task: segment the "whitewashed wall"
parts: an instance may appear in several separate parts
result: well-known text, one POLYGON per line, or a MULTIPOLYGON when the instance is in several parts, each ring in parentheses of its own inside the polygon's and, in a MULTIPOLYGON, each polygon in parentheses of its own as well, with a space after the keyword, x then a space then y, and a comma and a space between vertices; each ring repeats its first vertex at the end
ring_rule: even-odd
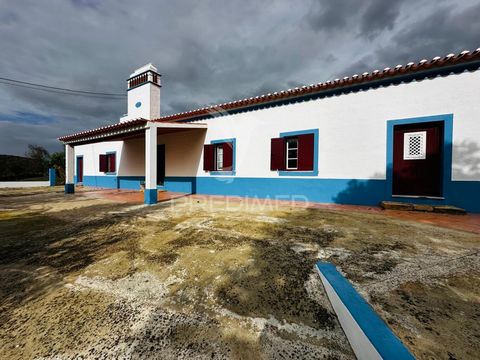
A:
POLYGON ((116 152, 116 156, 117 168, 118 170, 118 165, 121 161, 122 141, 115 141, 113 142, 104 142, 85 145, 74 146, 75 156, 75 176, 77 173, 77 163, 76 158, 81 155, 83 158, 84 176, 87 175, 87 176, 104 175, 104 173, 99 172, 99 154, 104 154, 107 152, 116 152))
POLYGON ((139 118, 150 119, 156 119, 160 117, 160 87, 148 83, 132 89, 128 91, 128 115, 120 119, 123 121, 139 118), (142 105, 138 108, 135 106, 138 101, 142 105))
MULTIPOLYGON (((427 116, 450 113, 454 113, 453 128, 454 149, 453 158, 453 180, 480 180, 479 171, 466 164, 462 152, 470 152, 467 157, 480 159, 480 71, 473 73, 465 73, 354 93, 262 110, 243 113, 201 121, 208 123, 208 131, 206 141, 236 137, 237 141, 237 177, 277 177, 276 172, 270 172, 270 139, 282 132, 319 128, 319 178, 327 178, 386 179, 386 136, 387 120, 427 116)), ((201 167, 197 171, 198 176, 207 176, 201 167)))
MULTIPOLYGON (((473 73, 465 73, 354 93, 289 105, 226 116, 200 121, 208 124, 208 133, 189 131, 159 136, 158 144, 166 143, 166 176, 209 176, 203 169, 202 145, 213 140, 236 137, 236 177, 278 177, 277 173, 270 171, 270 139, 282 132, 319 128, 319 178, 350 179, 386 179, 386 134, 387 120, 427 116, 454 113, 453 128, 454 149, 453 154, 453 180, 480 180, 480 170, 473 165, 480 163, 480 71, 473 73)), ((122 176, 144 176, 144 139, 128 140, 122 150, 122 142, 107 142, 75 147, 75 154, 84 156, 84 175, 105 175, 98 171, 98 154, 117 150, 117 173, 122 176)))
POLYGON ((166 176, 195 176, 195 175, 199 168, 203 169, 203 163, 200 163, 203 146, 205 142, 205 136, 206 132, 202 130, 192 130, 162 135, 158 137, 158 144, 165 144, 166 162, 166 176))

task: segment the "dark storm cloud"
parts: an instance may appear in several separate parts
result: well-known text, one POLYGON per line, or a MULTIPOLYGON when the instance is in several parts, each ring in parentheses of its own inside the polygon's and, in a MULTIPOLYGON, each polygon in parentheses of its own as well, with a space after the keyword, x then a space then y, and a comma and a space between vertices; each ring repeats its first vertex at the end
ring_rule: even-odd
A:
POLYGON ((474 50, 480 46, 480 40, 478 36, 480 32, 480 23, 478 19, 480 15, 480 3, 460 9, 451 4, 444 4, 429 12, 425 12, 420 16, 416 17, 416 21, 394 34, 385 45, 376 47, 367 55, 340 71, 343 76, 387 67, 392 67, 398 64, 405 64, 411 61, 417 62, 423 59, 430 59, 436 56, 444 56, 450 53, 458 53, 464 50, 474 50))
POLYGON ((350 19, 357 14, 359 5, 362 6, 362 2, 354 0, 339 0, 335 1, 315 1, 306 18, 310 26, 317 31, 331 31, 344 29, 348 24, 350 19))
POLYGON ((372 37, 379 34, 381 31, 388 30, 392 30, 396 21, 400 14, 400 9, 406 1, 402 0, 391 1, 375 0, 369 3, 362 17, 360 25, 360 31, 362 36, 372 37))
MULTIPOLYGON (((365 37, 372 38, 384 30, 392 30, 397 19, 400 15, 401 8, 407 0, 386 1, 384 0, 366 0, 362 1, 354 0, 338 0, 336 1, 319 1, 315 2, 306 18, 307 22, 315 31, 339 32, 347 32, 356 33, 360 36, 365 37)), ((412 0, 408 2, 420 4, 420 1, 412 0)))
MULTIPOLYGON (((77 0, 23 1, 5 0, 0 3, 0 76, 55 86, 101 92, 125 93, 125 80, 134 69, 149 62, 154 63, 162 74, 161 110, 164 115, 331 79, 419 59, 478 47, 480 0, 459 2, 453 1, 401 0, 393 2, 380 0, 292 1, 181 1, 77 0)), ((0 84, 0 153, 23 154, 28 143, 38 143, 54 150, 59 149, 58 136, 115 122, 126 112, 126 100, 74 96, 37 91, 0 84)))

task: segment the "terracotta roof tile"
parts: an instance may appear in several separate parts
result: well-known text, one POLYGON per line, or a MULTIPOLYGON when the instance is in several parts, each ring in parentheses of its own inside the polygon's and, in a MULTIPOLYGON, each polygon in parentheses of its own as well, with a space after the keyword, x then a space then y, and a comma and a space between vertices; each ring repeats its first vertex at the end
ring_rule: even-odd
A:
POLYGON ((419 73, 425 70, 444 67, 452 65, 476 61, 480 61, 480 48, 472 52, 465 50, 458 54, 449 54, 444 57, 435 57, 431 60, 422 59, 419 63, 410 62, 405 65, 400 64, 392 68, 388 67, 382 70, 375 70, 370 73, 366 72, 361 75, 356 74, 352 76, 325 82, 297 88, 284 90, 271 94, 261 95, 244 99, 198 109, 166 116, 160 118, 161 120, 176 121, 183 121, 199 117, 209 115, 216 108, 221 108, 226 111, 259 104, 277 100, 285 100, 299 96, 316 93, 346 86, 357 84, 366 84, 380 79, 393 78, 400 75, 419 73))
POLYGON ((102 133, 109 132, 113 130, 118 130, 136 126, 147 123, 147 120, 143 119, 134 119, 109 125, 97 128, 76 133, 64 136, 57 138, 61 141, 66 142, 82 138, 84 137, 97 135, 102 133))
MULTIPOLYGON (((420 74, 424 71, 432 69, 438 69, 458 64, 474 62, 480 62, 480 47, 474 51, 465 50, 458 54, 449 54, 442 58, 437 56, 430 60, 423 59, 417 64, 410 62, 405 65, 400 64, 392 68, 387 67, 381 71, 376 69, 370 73, 365 72, 361 75, 356 74, 352 76, 316 84, 289 89, 234 101, 221 104, 213 105, 194 110, 161 117, 151 121, 158 122, 175 122, 193 120, 199 117, 210 116, 215 112, 241 109, 247 107, 260 104, 264 104, 275 101, 292 99, 298 97, 313 94, 319 94, 324 91, 361 84, 368 85, 368 83, 383 79, 394 79, 399 76, 410 74, 420 74)), ((59 141, 67 141, 83 137, 89 135, 93 135, 108 131, 125 128, 148 122, 144 119, 137 119, 111 125, 66 136, 60 137, 59 141)))

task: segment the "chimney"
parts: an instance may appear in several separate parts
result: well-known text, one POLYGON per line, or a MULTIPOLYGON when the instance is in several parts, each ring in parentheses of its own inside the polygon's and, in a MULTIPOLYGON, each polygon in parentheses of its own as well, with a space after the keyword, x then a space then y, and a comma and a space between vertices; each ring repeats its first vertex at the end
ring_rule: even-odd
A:
POLYGON ((128 113, 120 119, 120 122, 141 118, 148 120, 156 119, 160 117, 160 95, 161 83, 160 78, 161 76, 158 72, 156 67, 150 63, 135 70, 130 76, 127 81, 128 107, 128 113))

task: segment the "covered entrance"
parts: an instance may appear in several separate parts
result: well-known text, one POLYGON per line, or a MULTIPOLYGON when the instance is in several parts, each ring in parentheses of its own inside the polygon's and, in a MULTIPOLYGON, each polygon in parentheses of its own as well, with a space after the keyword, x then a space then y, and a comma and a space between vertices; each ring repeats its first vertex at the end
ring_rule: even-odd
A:
POLYGON ((136 188, 143 191, 143 196, 145 204, 155 204, 158 199, 158 186, 163 187, 166 183, 171 185, 167 190, 188 193, 187 187, 193 187, 192 175, 184 176, 180 171, 180 176, 176 178, 175 171, 179 171, 179 162, 183 167, 190 166, 188 171, 195 175, 200 158, 203 140, 208 125, 200 123, 180 123, 151 120, 137 119, 59 138, 65 143, 66 165, 66 176, 65 193, 74 193, 74 169, 76 164, 77 172, 77 182, 87 182, 87 186, 120 189, 132 189, 136 188), (101 175, 88 173, 84 174, 84 165, 90 165, 95 164, 95 156, 102 158, 104 150, 93 152, 93 156, 84 164, 84 159, 79 156, 75 158, 75 146, 110 141, 124 141, 118 149, 117 160, 114 164, 114 170, 109 172, 100 170, 101 175), (172 151, 168 154, 170 174, 174 172, 173 176, 167 177, 166 167, 167 157, 167 147, 172 151), (166 140, 165 136, 175 135, 175 141, 167 143, 157 143, 166 140), (192 146, 186 139, 194 139, 196 146, 192 146), (139 169, 139 162, 144 162, 139 169), (181 183, 175 187, 176 182, 181 183), (145 141, 135 142, 140 139, 145 141), (142 145, 143 149, 137 146, 142 145), (139 151, 143 152, 144 156, 139 151))
POLYGON ((392 196, 401 196, 424 197, 441 198, 443 195, 443 167, 444 121, 436 121, 399 125, 395 125, 393 131, 393 163, 392 186, 392 196))

